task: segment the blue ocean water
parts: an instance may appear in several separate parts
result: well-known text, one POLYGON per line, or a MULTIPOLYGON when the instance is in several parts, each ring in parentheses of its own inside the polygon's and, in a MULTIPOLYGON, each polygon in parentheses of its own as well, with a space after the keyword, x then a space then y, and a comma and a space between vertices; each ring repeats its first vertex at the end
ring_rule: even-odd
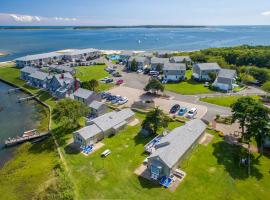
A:
POLYGON ((84 30, 61 29, 47 30, 0 30, 0 52, 5 52, 11 54, 8 56, 0 58, 0 61, 12 60, 18 57, 36 53, 40 53, 63 49, 70 48, 87 48, 91 47, 101 49, 146 50, 181 50, 186 51, 202 49, 212 47, 217 47, 232 46, 244 44, 255 45, 270 45, 270 26, 218 26, 214 27, 180 28, 116 28, 106 29, 84 30))

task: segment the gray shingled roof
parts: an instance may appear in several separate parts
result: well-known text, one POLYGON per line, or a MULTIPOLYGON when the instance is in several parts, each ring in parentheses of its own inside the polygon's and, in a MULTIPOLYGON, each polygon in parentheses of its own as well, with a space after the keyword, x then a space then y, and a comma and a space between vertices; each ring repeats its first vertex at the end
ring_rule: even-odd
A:
POLYGON ((65 83, 69 83, 73 82, 74 79, 72 75, 68 72, 62 74, 58 74, 54 75, 54 76, 60 84, 62 87, 64 84, 65 83), (64 76, 64 78, 61 77, 64 76))
POLYGON ((191 61, 191 58, 188 56, 175 56, 171 58, 176 62, 184 62, 184 60, 189 61, 191 61))
POLYGON ((102 131, 99 127, 94 124, 93 125, 87 126, 75 132, 78 134, 86 140, 102 132, 102 131))
POLYGON ((196 64, 200 69, 201 70, 220 70, 221 69, 219 65, 216 63, 198 63, 196 64))
POLYGON ((124 122, 129 118, 135 115, 135 113, 129 109, 125 109, 118 112, 112 111, 114 112, 107 113, 101 116, 96 118, 91 121, 92 122, 98 126, 101 130, 105 132, 106 131, 124 122))
POLYGON ((94 101, 88 106, 91 108, 97 110, 102 106, 106 104, 103 103, 98 101, 94 101))
POLYGON ((206 125, 199 119, 195 119, 188 122, 184 125, 180 127, 176 128, 167 135, 162 138, 160 142, 156 144, 161 146, 155 150, 153 154, 151 154, 149 158, 159 157, 169 168, 173 167, 179 160, 189 149, 197 140, 202 134, 205 130, 206 129, 206 125))
POLYGON ((38 71, 38 69, 33 67, 25 66, 27 67, 22 68, 21 71, 22 72, 31 74, 37 71, 38 71))
POLYGON ((87 99, 92 95, 93 95, 94 92, 86 89, 80 88, 74 92, 74 96, 81 97, 79 98, 87 99))
POLYGON ((58 57, 62 56, 61 54, 54 52, 48 52, 50 53, 37 54, 33 55, 29 55, 22 57, 16 59, 16 61, 29 61, 42 59, 49 58, 58 57))
POLYGON ((169 58, 162 58, 155 57, 151 58, 151 64, 161 64, 168 63, 169 62, 169 58))
POLYGON ((49 74, 44 72, 38 71, 35 72, 29 75, 29 77, 40 80, 45 80, 49 75, 49 74))
POLYGON ((168 71, 179 71, 186 70, 186 65, 182 63, 165 63, 163 69, 163 70, 168 71))
POLYGON ((221 78, 234 79, 236 75, 236 70, 226 69, 221 69, 218 74, 218 78, 221 78))

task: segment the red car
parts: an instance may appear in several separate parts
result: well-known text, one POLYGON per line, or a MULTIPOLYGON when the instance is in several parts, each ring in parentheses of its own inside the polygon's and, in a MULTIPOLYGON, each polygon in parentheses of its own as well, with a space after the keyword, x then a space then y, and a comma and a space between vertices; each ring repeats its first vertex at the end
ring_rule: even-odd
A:
POLYGON ((117 81, 116 84, 116 85, 120 85, 124 83, 124 80, 121 79, 117 81))

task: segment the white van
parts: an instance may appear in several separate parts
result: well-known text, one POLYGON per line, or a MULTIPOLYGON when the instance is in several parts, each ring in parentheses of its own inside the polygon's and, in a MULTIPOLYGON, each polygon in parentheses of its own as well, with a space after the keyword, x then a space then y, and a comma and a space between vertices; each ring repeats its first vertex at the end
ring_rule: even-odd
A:
POLYGON ((111 152, 111 151, 107 149, 108 150, 106 150, 100 155, 103 157, 107 157, 111 152))

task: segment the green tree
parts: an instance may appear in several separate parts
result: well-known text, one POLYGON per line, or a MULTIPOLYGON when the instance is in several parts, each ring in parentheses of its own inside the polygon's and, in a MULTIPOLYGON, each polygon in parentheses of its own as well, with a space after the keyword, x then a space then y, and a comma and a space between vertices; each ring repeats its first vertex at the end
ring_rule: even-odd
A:
POLYGON ((52 115, 52 116, 56 123, 60 123, 63 126, 67 128, 76 128, 79 126, 79 122, 81 118, 87 115, 90 111, 90 109, 82 103, 78 101, 70 99, 63 99, 58 102, 53 110, 52 115))
MULTIPOLYGON (((270 132, 269 125, 270 121, 269 114, 269 109, 262 104, 263 103, 258 102, 258 103, 254 105, 252 109, 251 108, 250 113, 247 118, 246 132, 245 136, 246 135, 250 137, 254 137, 256 139, 257 145, 257 146, 261 148, 261 155, 263 152, 263 145, 265 140, 268 135, 269 137, 269 130, 270 132)), ((250 138, 248 138, 249 140, 250 142, 250 138)))
POLYGON ((155 94, 159 91, 163 92, 164 90, 164 85, 156 78, 150 78, 148 84, 145 86, 144 90, 146 91, 150 91, 150 92, 155 94))
POLYGON ((88 84, 89 84, 89 89, 92 91, 97 91, 99 84, 99 82, 95 79, 91 79, 88 84))
POLYGON ((135 59, 133 59, 130 66, 130 70, 133 71, 137 71, 137 63, 135 59))
POLYGON ((247 125, 247 120, 249 113, 250 115, 250 110, 252 110, 253 106, 257 104, 257 101, 255 100, 251 97, 243 97, 241 98, 240 98, 231 106, 232 110, 232 122, 238 121, 240 125, 240 127, 242 131, 242 135, 244 138, 246 123, 247 125))
POLYGON ((262 86, 262 89, 267 92, 270 93, 270 81, 265 82, 262 86))
POLYGON ((241 81, 241 82, 245 84, 256 80, 255 79, 253 76, 246 73, 240 73, 239 77, 241 81))
POLYGON ((147 113, 146 117, 142 124, 142 128, 148 131, 153 134, 155 134, 162 128, 167 128, 170 120, 168 116, 160 109, 158 107, 154 108, 154 109, 147 113))
POLYGON ((214 82, 217 76, 218 75, 214 72, 209 72, 208 75, 212 83, 213 82, 214 82))
POLYGON ((158 65, 157 63, 156 70, 156 71, 161 72, 162 72, 163 68, 163 66, 159 63, 158 65))

